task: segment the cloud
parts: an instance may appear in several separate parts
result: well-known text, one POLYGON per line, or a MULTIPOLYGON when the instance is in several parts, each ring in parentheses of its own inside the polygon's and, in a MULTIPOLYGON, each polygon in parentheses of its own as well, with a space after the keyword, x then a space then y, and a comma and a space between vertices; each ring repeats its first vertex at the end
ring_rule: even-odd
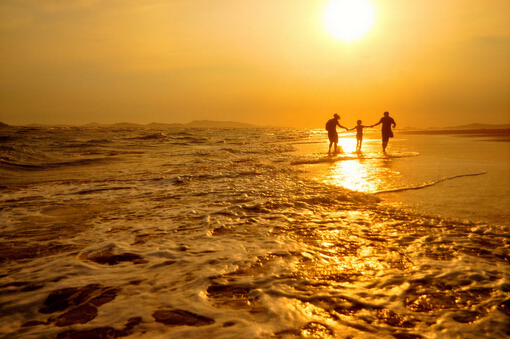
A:
POLYGON ((45 12, 52 13, 58 12, 77 11, 94 8, 101 4, 102 0, 76 0, 72 1, 62 0, 46 0, 40 2, 40 6, 45 12))
POLYGON ((8 17, 4 17, 2 16, 0 20, 0 30, 14 30, 24 26, 28 25, 34 21, 34 17, 32 15, 26 14, 20 14, 16 15, 13 15, 8 17))

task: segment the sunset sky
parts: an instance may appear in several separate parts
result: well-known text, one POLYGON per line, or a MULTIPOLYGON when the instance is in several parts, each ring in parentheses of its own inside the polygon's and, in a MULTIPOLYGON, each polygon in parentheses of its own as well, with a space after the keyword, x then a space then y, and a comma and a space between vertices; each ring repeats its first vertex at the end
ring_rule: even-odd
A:
POLYGON ((297 127, 321 127, 335 113, 341 114, 341 123, 353 127, 358 118, 367 124, 376 123, 385 111, 389 111, 400 127, 421 127, 463 125, 475 122, 495 124, 510 123, 510 1, 504 0, 372 0, 374 20, 367 33, 351 41, 341 40, 328 31, 324 17, 331 0, 3 0, 0 4, 0 121, 12 125, 35 123, 52 124, 72 124, 129 122, 147 124, 152 122, 185 123, 195 120, 226 120, 262 125, 297 127))

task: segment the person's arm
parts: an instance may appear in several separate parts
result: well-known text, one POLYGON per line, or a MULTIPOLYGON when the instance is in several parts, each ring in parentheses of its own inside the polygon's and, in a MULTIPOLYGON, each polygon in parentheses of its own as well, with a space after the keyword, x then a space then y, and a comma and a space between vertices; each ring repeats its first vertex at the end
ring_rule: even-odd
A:
POLYGON ((371 126, 372 127, 374 127, 382 123, 381 119, 379 122, 371 126))
POLYGON ((337 126, 341 127, 339 128, 343 128, 347 130, 349 129, 339 124, 339 122, 337 122, 337 126))
POLYGON ((396 124, 394 120, 395 119, 392 119, 393 127, 396 128, 396 124))

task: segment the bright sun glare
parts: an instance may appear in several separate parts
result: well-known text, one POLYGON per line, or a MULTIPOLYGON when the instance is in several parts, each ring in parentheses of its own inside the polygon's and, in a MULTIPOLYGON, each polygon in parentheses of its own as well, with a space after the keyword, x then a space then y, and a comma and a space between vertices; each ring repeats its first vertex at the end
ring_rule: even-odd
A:
POLYGON ((374 19, 374 12, 373 7, 369 0, 332 0, 326 8, 324 19, 325 26, 330 33, 337 38, 346 41, 352 41, 357 39, 364 35, 372 26, 374 19))

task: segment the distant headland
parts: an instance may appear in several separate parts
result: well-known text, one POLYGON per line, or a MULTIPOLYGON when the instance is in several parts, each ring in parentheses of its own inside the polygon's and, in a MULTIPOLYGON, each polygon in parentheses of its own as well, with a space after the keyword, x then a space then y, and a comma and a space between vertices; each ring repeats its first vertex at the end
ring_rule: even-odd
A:
MULTIPOLYGON (((110 124, 100 124, 95 122, 82 125, 60 124, 32 124, 22 125, 18 127, 102 127, 125 128, 260 128, 264 127, 250 124, 231 121, 222 121, 200 120, 195 120, 189 123, 159 123, 153 122, 146 125, 126 122, 110 124)), ((0 127, 6 127, 11 126, 4 123, 0 122, 0 127)))
POLYGON ((403 130, 417 131, 421 130, 422 131, 440 131, 473 130, 496 129, 509 129, 511 124, 487 124, 473 123, 471 124, 457 126, 437 127, 430 127, 425 129, 421 129, 412 127, 407 127, 403 130))
MULTIPOLYGON (((32 127, 34 128, 55 127, 78 127, 93 128, 97 127, 124 128, 158 128, 162 129, 169 128, 260 128, 277 127, 275 126, 262 126, 232 121, 195 120, 189 123, 161 123, 153 122, 146 125, 126 122, 110 124, 101 124, 94 122, 82 125, 60 124, 38 124, 16 125, 12 127, 32 127)), ((414 134, 421 133, 433 134, 456 133, 469 133, 469 131, 492 130, 510 130, 510 124, 486 124, 474 123, 465 125, 442 127, 433 127, 422 129, 411 127, 406 127, 399 130, 414 134)), ((5 127, 11 127, 11 126, 0 121, 0 128, 5 127)), ((280 128, 283 126, 277 126, 280 128)))

